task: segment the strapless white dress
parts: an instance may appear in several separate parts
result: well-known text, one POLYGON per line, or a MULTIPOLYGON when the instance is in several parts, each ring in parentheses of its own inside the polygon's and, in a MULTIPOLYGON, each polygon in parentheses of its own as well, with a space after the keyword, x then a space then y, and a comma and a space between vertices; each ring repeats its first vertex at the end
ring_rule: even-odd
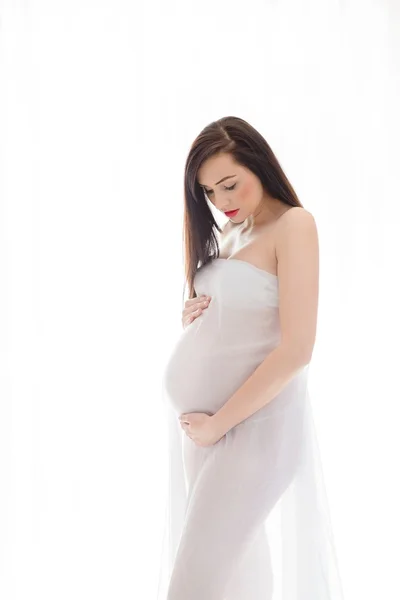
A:
POLYGON ((343 600, 343 595, 330 520, 317 439, 307 385, 309 364, 297 373, 272 401, 233 428, 213 446, 199 447, 181 430, 178 418, 181 413, 198 412, 215 413, 246 380, 262 361, 280 343, 279 302, 279 281, 277 276, 242 260, 216 258, 198 270, 195 279, 196 295, 208 294, 212 298, 209 307, 183 331, 174 345, 163 375, 162 396, 168 419, 169 447, 169 485, 157 600, 343 600))

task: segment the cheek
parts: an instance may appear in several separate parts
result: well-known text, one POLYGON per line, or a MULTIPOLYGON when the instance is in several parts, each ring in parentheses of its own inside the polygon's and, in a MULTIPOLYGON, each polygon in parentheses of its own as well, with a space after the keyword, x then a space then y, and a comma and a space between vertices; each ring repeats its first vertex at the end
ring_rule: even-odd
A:
POLYGON ((253 192, 253 188, 252 183, 248 182, 243 184, 238 192, 238 196, 241 202, 245 202, 250 198, 251 198, 253 192))

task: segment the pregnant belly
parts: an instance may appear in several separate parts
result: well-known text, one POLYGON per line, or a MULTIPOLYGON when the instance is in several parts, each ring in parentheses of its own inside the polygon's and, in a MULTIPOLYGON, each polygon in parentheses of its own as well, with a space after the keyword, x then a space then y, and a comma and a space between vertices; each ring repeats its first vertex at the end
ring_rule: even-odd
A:
POLYGON ((164 370, 163 379, 164 388, 167 394, 167 399, 178 414, 192 412, 205 412, 213 415, 246 380, 266 355, 265 347, 252 347, 239 343, 235 345, 222 343, 223 337, 212 329, 206 332, 205 328, 195 328, 192 324, 183 333, 176 344, 164 370))

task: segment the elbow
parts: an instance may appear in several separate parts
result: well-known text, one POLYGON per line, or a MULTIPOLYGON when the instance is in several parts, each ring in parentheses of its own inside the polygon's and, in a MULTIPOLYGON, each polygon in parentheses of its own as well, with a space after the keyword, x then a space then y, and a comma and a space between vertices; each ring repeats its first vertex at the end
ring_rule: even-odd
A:
POLYGON ((306 365, 310 364, 312 356, 312 351, 311 353, 305 354, 301 356, 300 362, 300 366, 303 367, 308 366, 306 365))
POLYGON ((295 368, 301 368, 308 365, 311 361, 312 356, 313 352, 313 346, 307 346, 306 344, 286 343, 283 347, 288 359, 295 368))

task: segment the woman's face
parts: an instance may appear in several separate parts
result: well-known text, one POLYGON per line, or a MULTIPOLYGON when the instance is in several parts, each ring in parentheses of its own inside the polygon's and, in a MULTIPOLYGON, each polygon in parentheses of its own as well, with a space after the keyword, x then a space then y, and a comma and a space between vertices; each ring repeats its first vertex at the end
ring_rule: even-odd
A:
POLYGON ((225 212, 240 209, 233 215, 226 215, 233 223, 241 223, 256 211, 265 194, 260 181, 254 173, 242 165, 238 165, 230 153, 220 153, 209 158, 202 164, 198 172, 198 181, 210 202, 221 212, 225 212))

